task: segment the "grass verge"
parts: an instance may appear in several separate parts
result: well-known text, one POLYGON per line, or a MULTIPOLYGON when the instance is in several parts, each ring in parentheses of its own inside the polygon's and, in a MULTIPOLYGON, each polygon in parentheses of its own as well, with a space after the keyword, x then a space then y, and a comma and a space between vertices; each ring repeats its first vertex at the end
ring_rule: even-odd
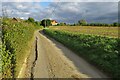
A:
POLYGON ((8 19, 3 19, 2 24, 2 35, 3 33, 2 40, 3 43, 2 48, 2 54, 1 52, 2 58, 2 77, 5 78, 13 78, 17 77, 21 67, 25 58, 27 54, 27 50, 29 50, 29 45, 28 45, 31 40, 33 36, 35 31, 38 29, 39 29, 39 27, 34 25, 34 24, 23 21, 24 20, 17 21, 10 19, 6 18, 8 19))

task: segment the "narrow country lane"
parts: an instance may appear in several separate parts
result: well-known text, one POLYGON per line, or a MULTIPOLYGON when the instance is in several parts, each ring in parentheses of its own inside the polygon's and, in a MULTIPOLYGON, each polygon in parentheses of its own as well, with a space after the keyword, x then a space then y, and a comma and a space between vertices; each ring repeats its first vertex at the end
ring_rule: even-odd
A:
POLYGON ((107 76, 91 65, 85 61, 85 60, 78 56, 73 52, 67 48, 65 47, 60 43, 56 41, 55 40, 48 37, 44 34, 43 35, 42 31, 38 31, 40 32, 36 32, 35 37, 36 35, 36 39, 35 44, 36 44, 35 49, 36 47, 35 51, 34 55, 36 55, 31 57, 36 57, 33 59, 35 59, 32 66, 31 71, 31 77, 34 78, 75 78, 73 79, 80 78, 107 78, 107 76))

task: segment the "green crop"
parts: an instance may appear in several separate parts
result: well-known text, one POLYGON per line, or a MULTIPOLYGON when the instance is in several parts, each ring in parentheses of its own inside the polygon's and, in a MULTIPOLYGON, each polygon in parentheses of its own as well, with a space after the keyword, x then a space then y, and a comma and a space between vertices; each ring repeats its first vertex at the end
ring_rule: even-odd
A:
POLYGON ((119 50, 120 52, 120 46, 118 44, 120 43, 120 39, 116 38, 102 37, 101 36, 89 35, 81 34, 67 31, 57 30, 48 29, 44 29, 44 33, 55 39, 63 44, 67 47, 74 51, 76 54, 83 57, 92 64, 96 66, 102 70, 103 71, 107 73, 108 73, 108 75, 114 78, 119 77, 120 77, 120 55, 119 50))

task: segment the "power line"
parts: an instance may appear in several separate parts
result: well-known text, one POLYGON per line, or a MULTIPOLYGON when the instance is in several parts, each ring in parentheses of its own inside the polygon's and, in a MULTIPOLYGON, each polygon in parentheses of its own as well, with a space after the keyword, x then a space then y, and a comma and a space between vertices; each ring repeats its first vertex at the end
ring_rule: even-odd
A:
MULTIPOLYGON (((52 16, 56 17, 62 20, 71 21, 69 20, 77 19, 78 16, 74 14, 74 15, 69 17, 69 19, 67 16, 67 18, 60 16, 55 13, 55 11, 57 8, 63 6, 59 3, 61 2, 57 2, 55 7, 52 9, 51 13, 47 16, 45 16, 50 18, 52 16)), ((84 18, 85 16, 85 12, 83 16, 84 18)))
POLYGON ((55 11, 57 8, 59 4, 59 2, 56 2, 55 8, 54 6, 50 14, 47 16, 45 17, 51 17, 51 16, 55 11))

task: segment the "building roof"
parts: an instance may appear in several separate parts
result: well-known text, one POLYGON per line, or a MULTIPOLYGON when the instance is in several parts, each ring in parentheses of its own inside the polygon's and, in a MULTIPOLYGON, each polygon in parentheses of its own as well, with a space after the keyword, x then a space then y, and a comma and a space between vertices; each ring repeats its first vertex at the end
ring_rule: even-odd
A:
POLYGON ((53 22, 58 23, 56 20, 50 20, 53 22))

